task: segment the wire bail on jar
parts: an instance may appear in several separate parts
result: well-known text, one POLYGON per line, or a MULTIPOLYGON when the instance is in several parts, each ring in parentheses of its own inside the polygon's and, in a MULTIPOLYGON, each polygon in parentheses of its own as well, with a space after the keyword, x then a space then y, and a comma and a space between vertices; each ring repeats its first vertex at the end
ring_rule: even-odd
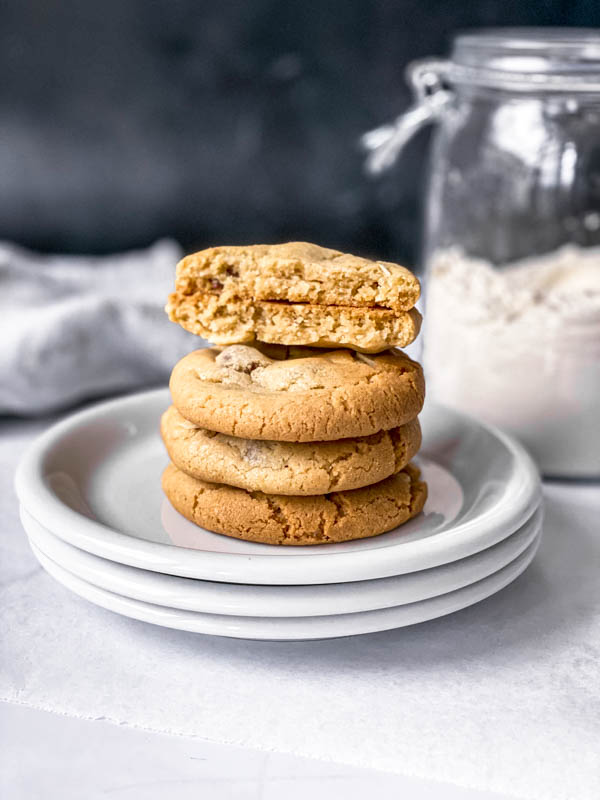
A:
POLYGON ((421 59, 410 63, 406 70, 406 79, 412 90, 414 101, 408 110, 397 117, 394 122, 381 126, 364 134, 361 138, 361 146, 369 152, 366 161, 367 171, 373 175, 377 175, 391 167, 408 141, 423 127, 439 118, 452 100, 453 96, 446 79, 448 71, 449 63, 443 60, 421 59))

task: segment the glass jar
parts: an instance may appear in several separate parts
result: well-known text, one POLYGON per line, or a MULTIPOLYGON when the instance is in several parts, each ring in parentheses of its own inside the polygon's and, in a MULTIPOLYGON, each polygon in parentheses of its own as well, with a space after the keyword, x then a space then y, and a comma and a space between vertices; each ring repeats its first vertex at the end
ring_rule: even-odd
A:
POLYGON ((528 448, 547 477, 600 478, 600 31, 571 29, 499 29, 456 36, 449 61, 427 60, 410 65, 407 76, 416 94, 414 106, 394 123, 365 135, 370 167, 375 173, 391 165, 410 136, 425 123, 436 122, 426 207, 424 348, 423 355, 429 397, 472 414, 515 434, 528 448))

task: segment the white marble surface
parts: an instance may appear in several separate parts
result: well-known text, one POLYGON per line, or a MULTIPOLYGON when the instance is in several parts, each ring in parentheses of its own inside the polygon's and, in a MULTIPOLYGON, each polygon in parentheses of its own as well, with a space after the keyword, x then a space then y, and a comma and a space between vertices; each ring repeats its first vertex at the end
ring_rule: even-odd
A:
POLYGON ((600 490, 597 485, 552 485, 545 487, 548 509, 544 543, 534 565, 511 587, 475 607, 443 619, 404 630, 332 642, 289 644, 237 642, 166 631, 112 615, 69 594, 38 569, 21 530, 11 486, 14 466, 26 442, 49 423, 5 421, 0 430, 1 606, 0 699, 39 707, 35 710, 6 704, 0 708, 2 781, 9 781, 10 798, 53 796, 52 785, 66 787, 63 797, 125 796, 147 778, 147 798, 181 778, 174 799, 190 797, 205 778, 214 779, 209 797, 304 797, 313 771, 314 797, 362 797, 370 786, 381 796, 464 798, 487 797, 493 790, 504 796, 550 800, 595 798, 600 780, 600 683, 599 567, 600 563, 600 490), (254 751, 278 751, 346 763, 346 767, 254 751), (107 724, 103 719, 187 735, 183 738, 107 724), (284 764, 297 776, 283 789, 275 773, 284 764), (359 765, 397 773, 395 777, 353 771, 359 765), (224 795, 219 787, 224 776, 231 784, 224 795), (195 755, 209 771, 197 773, 195 755), (244 750, 227 748, 224 743, 245 744, 244 750), (43 708, 62 712, 66 718, 44 713, 43 708))
POLYGON ((205 742, 194 738, 152 733, 129 727, 66 717, 22 706, 3 704, 0 708, 0 735, 1 743, 0 796, 12 800, 48 800, 59 796, 63 800, 140 800, 199 800, 297 800, 361 800, 371 793, 380 800, 395 800, 406 797, 412 800, 509 800, 505 796, 429 781, 355 768, 351 766, 205 742))

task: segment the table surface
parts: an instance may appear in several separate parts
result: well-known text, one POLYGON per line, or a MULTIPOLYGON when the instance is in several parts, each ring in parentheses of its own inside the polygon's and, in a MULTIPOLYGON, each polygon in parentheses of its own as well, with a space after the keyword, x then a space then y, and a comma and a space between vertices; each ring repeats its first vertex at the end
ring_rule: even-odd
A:
MULTIPOLYGON (((435 774, 411 777, 412 769, 399 767, 395 774, 338 763, 325 751, 319 761, 287 752, 273 752, 273 742, 256 740, 256 748, 230 746, 205 729, 192 736, 176 736, 108 722, 99 714, 96 721, 48 712, 46 703, 36 708, 31 687, 18 685, 19 677, 10 674, 12 638, 0 644, 1 661, 10 666, 0 685, 0 699, 7 701, 0 708, 0 795, 16 800, 54 797, 69 798, 124 798, 168 796, 177 800, 199 796, 198 789, 204 788, 210 798, 304 798, 308 790, 314 798, 357 798, 372 790, 381 798, 405 796, 417 799, 465 800, 544 796, 546 800, 571 796, 563 787, 554 795, 529 793, 518 787, 513 792, 500 792, 492 785, 467 786, 441 779, 435 774)), ((10 606, 21 586, 51 581, 33 560, 20 525, 12 484, 15 465, 25 445, 53 420, 6 420, 0 422, 0 517, 3 521, 0 555, 4 563, 0 591, 10 606)), ((554 484, 544 487, 549 509, 546 538, 558 537, 566 520, 575 523, 572 536, 600 535, 596 528, 600 513, 600 489, 598 485, 554 484)), ((560 701, 595 703, 600 715, 595 688, 600 662, 598 641, 585 641, 588 659, 560 701)), ((519 579, 529 603, 536 605, 551 595, 552 587, 545 586, 545 593, 527 591, 527 573, 519 579)), ((600 737, 600 720, 590 731, 590 716, 581 717, 581 739, 600 737)), ((570 603, 579 606, 588 601, 575 591, 561 600, 560 609, 568 618, 570 603)), ((589 764, 590 772, 572 797, 585 798, 597 765, 589 764)), ((85 603, 62 590, 61 602, 75 609, 85 603)), ((439 635, 440 627, 429 623, 420 626, 422 637, 439 635)), ((35 638, 21 645, 33 660, 36 654, 35 638)), ((472 625, 476 609, 467 615, 463 611, 453 617, 472 625)), ((515 761, 519 756, 520 741, 517 733, 514 745, 515 761)), ((102 609, 94 609, 98 616, 116 619, 102 609)), ((481 615, 489 611, 489 601, 483 601, 481 615)), ((596 564, 599 550, 587 555, 596 564)), ((375 639, 361 636, 366 648, 375 639)), ((423 732, 423 750, 431 745, 423 732)), ((568 736, 578 733, 577 720, 568 736)), ((282 751, 293 749, 283 742, 282 751)), ((54 680, 50 669, 48 685, 54 680)), ((100 687, 89 686, 91 693, 100 687)))

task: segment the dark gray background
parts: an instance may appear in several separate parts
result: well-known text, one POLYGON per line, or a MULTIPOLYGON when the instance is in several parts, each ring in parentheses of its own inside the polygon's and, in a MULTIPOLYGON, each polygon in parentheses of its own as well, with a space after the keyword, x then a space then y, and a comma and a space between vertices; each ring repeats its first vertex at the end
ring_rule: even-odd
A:
POLYGON ((100 252, 143 245, 162 235, 174 236, 188 249, 214 244, 305 239, 348 250, 414 261, 418 246, 419 197, 424 178, 425 134, 418 138, 391 174, 376 182, 365 177, 356 141, 362 132, 395 116, 408 102, 402 70, 412 58, 446 53, 453 30, 484 25, 599 25, 600 3, 581 0, 460 0, 395 0, 243 0, 239 2, 188 0, 10 0, 0 6, 0 175, 0 235, 43 251, 100 252))

